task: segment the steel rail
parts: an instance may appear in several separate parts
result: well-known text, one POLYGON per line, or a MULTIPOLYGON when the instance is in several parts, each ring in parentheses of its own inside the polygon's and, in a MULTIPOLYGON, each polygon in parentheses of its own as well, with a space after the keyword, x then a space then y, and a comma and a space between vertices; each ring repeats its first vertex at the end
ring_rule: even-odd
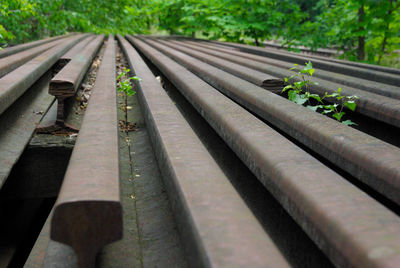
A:
MULTIPOLYGON (((339 51, 334 49, 324 48, 317 48, 316 50, 312 50, 311 48, 303 46, 293 46, 292 48, 299 50, 303 53, 290 52, 298 55, 302 55, 303 57, 305 52, 305 54, 317 55, 321 55, 325 57, 330 57, 335 56, 339 54, 339 51)), ((286 46, 282 46, 284 45, 264 41, 260 47, 277 49, 288 53, 287 49, 290 47, 286 46)))
MULTIPOLYGON (((293 67, 293 64, 284 61, 272 59, 256 55, 210 45, 206 43, 203 43, 188 41, 178 43, 193 49, 243 65, 262 72, 268 73, 270 65, 282 68, 288 70, 293 67), (251 60, 251 61, 243 60, 243 58, 251 60)), ((316 70, 313 76, 329 81, 356 88, 392 98, 400 99, 400 87, 385 84, 350 76, 326 71, 324 70, 316 70)), ((301 68, 304 66, 300 65, 298 66, 301 68)))
MULTIPOLYGON (((299 56, 315 58, 324 61, 332 62, 340 64, 353 66, 355 67, 362 68, 374 71, 377 71, 385 73, 396 74, 400 74, 400 69, 389 67, 359 62, 355 62, 347 60, 338 59, 329 57, 310 54, 305 55, 300 53, 282 50, 280 50, 279 53, 284 53, 290 56, 294 55, 299 56)), ((211 45, 222 47, 233 50, 241 50, 234 45, 241 45, 250 48, 257 48, 258 47, 248 46, 241 44, 229 42, 221 42, 204 39, 200 39, 192 38, 186 36, 174 35, 167 36, 155 35, 151 35, 155 37, 192 41, 200 43, 207 43, 211 45)), ((268 48, 259 48, 260 49, 270 50, 268 48)))
MULTIPOLYGON (((234 102, 220 93, 204 81, 159 51, 138 39, 128 38, 178 89, 219 134, 313 240, 320 247, 337 267, 397 267, 400 263, 400 218, 350 183, 293 144, 234 102)), ((272 102, 280 99, 276 95, 270 94, 272 102)))
POLYGON ((43 52, 53 47, 61 42, 60 40, 56 40, 58 41, 54 41, 23 51, 0 59, 0 78, 7 74, 8 73, 14 70, 26 62, 30 60, 38 55, 43 52))
MULTIPOLYGON (((389 84, 396 86, 400 85, 400 76, 395 74, 362 68, 354 66, 340 64, 335 62, 328 62, 323 60, 313 59, 313 64, 315 68, 322 69, 329 71, 340 73, 365 79, 378 82, 389 84)), ((306 56, 302 56, 285 53, 279 51, 239 44, 214 41, 210 41, 220 45, 228 46, 240 49, 242 51, 272 58, 291 62, 299 64, 303 64, 308 60, 306 56)))
MULTIPOLYGON (((146 39, 146 42, 178 62, 222 92, 301 143, 343 169, 358 179, 400 205, 400 149, 324 116, 267 91, 248 82, 232 75, 159 43, 146 39)), ((138 39, 129 39, 138 43, 138 39)))
POLYGON ((64 42, 48 50, 1 78, 0 79, 0 115, 17 99, 42 75, 54 65, 61 56, 64 53, 87 35, 76 35, 74 36, 63 40, 64 42))
POLYGON ((39 122, 54 100, 53 96, 48 95, 48 84, 51 79, 51 74, 47 71, 30 89, 29 91, 20 98, 5 112, 0 117, 0 190, 10 174, 12 169, 22 154, 31 137, 34 132, 38 122, 39 122))
POLYGON ((57 40, 66 38, 76 34, 74 32, 73 34, 69 34, 58 36, 53 37, 36 41, 31 42, 18 45, 2 49, 0 52, 0 58, 2 58, 19 52, 38 46, 47 43, 57 40))
POLYGON ((233 74, 239 77, 256 85, 261 87, 268 84, 268 82, 272 82, 274 84, 280 85, 280 89, 284 88, 284 83, 282 79, 253 69, 245 66, 244 64, 238 64, 230 62, 220 57, 218 58, 213 55, 194 50, 186 47, 180 43, 176 43, 169 41, 165 41, 161 39, 145 38, 155 41, 191 56, 204 62, 219 68, 220 69, 233 74))
MULTIPOLYGON (((290 55, 296 55, 309 57, 322 60, 325 61, 338 63, 339 64, 348 65, 361 68, 383 72, 385 73, 400 74, 400 69, 389 67, 371 64, 340 59, 325 56, 316 54, 309 54, 305 55, 300 53, 283 50, 279 51, 290 55)), ((271 44, 267 44, 268 47, 271 44)), ((311 50, 310 53, 314 53, 311 50)))
POLYGON ((75 57, 75 55, 81 52, 90 42, 96 38, 96 35, 92 34, 86 38, 69 50, 59 58, 62 60, 70 60, 75 57))
POLYGON ((77 255, 79 267, 95 267, 95 257, 100 248, 106 244, 113 242, 122 238, 122 209, 120 201, 119 184, 118 143, 118 131, 116 93, 115 47, 114 38, 110 35, 101 65, 97 74, 97 78, 82 124, 79 135, 74 148, 54 210, 54 214, 51 223, 51 239, 71 246, 77 255))
POLYGON ((74 96, 88 69, 95 56, 102 44, 104 39, 104 35, 100 35, 100 36, 86 39, 71 49, 73 53, 68 52, 68 55, 65 55, 61 58, 69 58, 70 60, 64 68, 51 80, 49 88, 49 94, 55 96, 58 102, 57 113, 57 118, 55 124, 49 127, 45 127, 40 130, 49 129, 55 130, 61 128, 76 129, 65 124, 65 112, 64 105, 65 99, 74 96))
MULTIPOLYGON (((260 63, 255 63, 250 60, 239 58, 238 57, 237 62, 241 62, 242 64, 231 63, 236 57, 231 55, 227 56, 228 60, 216 58, 206 53, 194 51, 194 50, 177 45, 173 43, 156 39, 152 39, 191 56, 235 75, 248 81, 260 86, 259 81, 262 81, 263 73, 251 69, 243 66, 245 61, 249 66, 250 64, 263 65, 266 71, 273 75, 282 79, 285 77, 290 77, 293 73, 292 71, 260 63)), ((400 127, 400 100, 388 98, 388 97, 378 95, 354 88, 342 88, 342 95, 355 95, 359 97, 356 101, 358 106, 356 112, 383 122, 388 123, 397 127, 400 127)), ((312 79, 319 84, 313 85, 309 85, 309 92, 316 93, 323 95, 327 92, 332 94, 342 85, 317 78, 312 79)), ((220 55, 223 53, 217 52, 208 52, 211 53, 220 55)), ((301 81, 301 78, 294 78, 295 81, 301 81)), ((262 87, 266 88, 263 83, 262 87)))
POLYGON ((118 37, 122 49, 128 60, 130 66, 141 79, 138 95, 155 150, 157 159, 163 175, 180 229, 184 239, 182 240, 188 248, 189 262, 194 267, 289 267, 289 265, 238 194, 222 171, 168 96, 164 90, 134 48, 122 37, 118 37))

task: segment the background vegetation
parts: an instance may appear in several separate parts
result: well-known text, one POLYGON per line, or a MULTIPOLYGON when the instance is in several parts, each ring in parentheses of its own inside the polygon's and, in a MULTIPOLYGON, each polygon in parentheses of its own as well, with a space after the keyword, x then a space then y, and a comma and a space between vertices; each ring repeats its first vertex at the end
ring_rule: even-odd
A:
POLYGON ((302 45, 313 48, 330 47, 338 49, 344 52, 343 56, 349 59, 394 66, 399 66, 399 54, 393 51, 400 49, 400 0, 0 0, 0 45, 14 44, 70 32, 128 33, 178 34, 213 39, 221 39, 226 41, 243 42, 260 45, 264 39, 275 39, 290 47, 302 45))

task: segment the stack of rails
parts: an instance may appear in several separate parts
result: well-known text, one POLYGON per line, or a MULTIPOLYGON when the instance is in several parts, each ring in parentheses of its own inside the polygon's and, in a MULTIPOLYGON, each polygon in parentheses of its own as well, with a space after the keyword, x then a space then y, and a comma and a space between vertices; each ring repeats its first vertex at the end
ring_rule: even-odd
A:
MULTIPOLYGON (((57 63, 61 56, 78 43, 89 36, 85 34, 63 36, 61 40, 56 40, 54 46, 48 48, 32 59, 0 78, 0 174, 0 188, 5 182, 12 168, 19 158, 32 135, 38 123, 54 101, 54 97, 48 95, 48 88, 51 77, 51 68, 57 63)), ((28 49, 5 57, 0 60, 6 60, 20 54, 27 53, 28 49)))
POLYGON ((131 67, 142 80, 140 84, 139 98, 151 136, 156 155, 172 204, 180 232, 187 250, 188 259, 193 267, 290 267, 268 235, 262 229, 260 225, 230 183, 189 125, 185 120, 139 55, 137 51, 123 38, 119 37, 120 43, 131 67))
MULTIPOLYGON (((385 73, 400 74, 400 69, 399 69, 388 67, 377 65, 368 64, 360 62, 356 62, 352 61, 344 60, 333 58, 329 58, 321 56, 315 55, 307 55, 308 58, 313 58, 322 60, 328 62, 333 62, 341 64, 353 66, 366 69, 380 71, 385 73)), ((297 53, 291 53, 283 51, 281 51, 287 54, 305 56, 297 53)))
POLYGON ((15 54, 19 52, 24 51, 28 49, 32 48, 54 41, 74 35, 72 34, 68 34, 66 35, 58 36, 45 39, 31 42, 23 44, 5 48, 0 51, 0 58, 3 58, 7 56, 15 54))
MULTIPOLYGON (((119 175, 118 133, 116 89, 115 44, 114 37, 110 35, 107 42, 97 76, 78 136, 67 169, 57 200, 42 230, 41 234, 43 241, 39 239, 33 251, 40 251, 40 256, 30 257, 25 265, 29 267, 50 267, 61 265, 65 267, 95 267, 96 257, 100 249, 105 245, 122 238, 122 207, 120 202, 119 175)), ((71 60, 52 81, 58 89, 57 94, 74 94, 91 61, 97 52, 104 39, 104 35, 100 35, 78 45, 62 58, 71 60)))
MULTIPOLYGON (((205 50, 207 53, 201 52, 170 41, 158 40, 159 45, 166 45, 178 51, 183 52, 192 57, 200 60, 223 70, 259 86, 265 86, 271 77, 277 79, 283 79, 283 77, 289 77, 295 72, 282 68, 237 56, 230 53, 215 52, 211 49, 205 50)), ((316 85, 310 85, 310 92, 322 95, 326 92, 331 93, 335 92, 341 86, 343 95, 355 95, 359 97, 357 101, 357 112, 377 120, 387 123, 396 127, 400 127, 400 100, 387 97, 363 90, 348 87, 338 83, 313 77, 313 81, 319 83, 316 85)), ((391 95, 398 95, 398 87, 388 86, 391 88, 385 89, 377 89, 391 95)), ((187 63, 187 68, 196 68, 195 64, 187 63)))
MULTIPOLYGON (((286 69, 286 72, 278 72, 286 75, 290 74, 289 69, 293 67, 292 63, 280 60, 277 60, 266 57, 251 54, 233 50, 228 47, 222 47, 206 43, 188 41, 177 43, 198 51, 208 53, 213 56, 228 60, 262 72, 268 73, 271 65, 285 69, 286 69), (234 58, 232 55, 239 56, 234 58), (250 60, 243 60, 248 59, 250 60)), ((393 98, 400 99, 400 94, 399 87, 378 82, 370 81, 355 77, 322 70, 317 70, 313 76, 322 79, 338 83, 342 85, 356 88, 389 97, 393 98)), ((302 68, 304 65, 299 64, 298 68, 302 68)), ((322 80, 319 81, 323 84, 322 80)))
MULTIPOLYGON (((304 53, 307 54, 325 56, 325 58, 327 57, 331 57, 335 56, 339 54, 339 51, 334 49, 326 48, 319 48, 314 50, 308 47, 302 46, 298 46, 296 47, 290 47, 293 49, 299 50, 304 53)), ((288 46, 284 46, 280 44, 273 41, 266 41, 262 43, 262 47, 267 47, 276 49, 281 50, 288 50, 289 48, 288 46)))
MULTIPOLYGON (((238 105, 241 105, 325 157, 374 189, 382 195, 391 200, 397 208, 400 203, 400 149, 377 139, 304 108, 224 71, 234 65, 217 68, 177 51, 182 49, 171 42, 149 38, 136 38, 129 36, 128 40, 156 66, 177 88, 209 123, 312 239, 337 266, 375 267, 395 267, 399 265, 400 219, 395 213, 398 209, 391 210, 381 204, 379 199, 374 199, 289 141, 238 105), (385 248, 386 254, 377 253, 385 248), (363 228, 358 227, 362 221, 363 228), (221 95, 217 90, 228 96, 221 95), (238 104, 228 99, 234 99, 238 104)), ((194 54, 193 50, 186 50, 186 54, 194 54)))
MULTIPOLYGON (((292 63, 285 62, 293 56, 289 53, 280 59, 246 53, 230 48, 223 43, 199 42, 129 36, 125 38, 118 36, 118 41, 133 72, 143 80, 138 85, 138 97, 182 239, 190 266, 199 267, 288 267, 292 265, 286 254, 261 224, 231 184, 228 177, 218 165, 152 73, 139 53, 153 64, 179 91, 224 141, 336 267, 398 267, 400 263, 400 149, 394 146, 293 103, 276 94, 283 86, 282 77, 292 75, 287 69, 292 63), (360 181, 354 185, 353 180, 360 181)), ((77 265, 72 255, 77 254, 80 267, 93 267, 96 254, 100 247, 121 237, 121 207, 118 190, 118 153, 115 88, 115 56, 114 39, 110 37, 74 152, 72 156, 60 195, 47 224, 52 225, 51 238, 71 246, 75 253, 50 243, 45 250, 49 268, 52 264, 77 265)), ((358 111, 368 116, 375 112, 374 118, 399 127, 400 101, 383 96, 388 91, 394 99, 396 95, 396 74, 374 74, 378 81, 365 82, 361 77, 372 70, 351 66, 347 70, 361 69, 361 75, 343 89, 346 95, 359 95, 358 111)), ((75 94, 77 86, 87 68, 86 63, 76 68, 68 67, 75 57, 64 53, 65 60, 70 60, 63 70, 70 69, 72 75, 61 79, 61 73, 53 79, 50 91, 59 99, 75 94)), ((332 68, 322 71, 318 78, 327 90, 336 90, 338 85, 343 85, 351 75, 335 74, 332 68)), ((71 50, 71 54, 86 47, 94 49, 87 58, 93 57, 103 37, 90 36, 71 50)), ((317 65, 324 69, 328 63, 320 61, 317 65)), ((322 88, 314 87, 315 92, 322 92, 322 88)))
MULTIPOLYGON (((350 63, 348 62, 344 63, 341 61, 336 60, 334 61, 319 57, 320 58, 314 56, 313 64, 317 68, 362 78, 369 80, 395 85, 399 85, 400 78, 398 75, 400 72, 398 69, 379 66, 369 65, 358 63, 350 63)), ((304 64, 304 62, 308 61, 308 56, 285 52, 281 51, 271 50, 263 48, 254 47, 246 45, 230 43, 213 42, 220 45, 233 47, 245 52, 258 55, 269 57, 274 59, 283 60, 294 63, 300 64, 304 64)))
MULTIPOLYGON (((358 131, 337 122, 278 96, 233 75, 193 58, 167 46, 163 45, 163 41, 156 42, 150 39, 145 39, 147 43, 152 45, 190 70, 231 98, 292 137, 344 169, 352 175, 393 200, 400 201, 399 197, 400 183, 399 179, 400 173, 400 168, 398 164, 400 160, 400 152, 398 148, 358 131), (375 152, 372 156, 370 152, 375 152)), ((393 111, 400 115, 400 108, 393 111)), ((251 71, 247 71, 250 76, 251 71)))
MULTIPOLYGON (((38 124, 44 118, 44 114, 49 110, 54 101, 54 97, 48 94, 49 86, 55 66, 67 56, 72 57, 71 51, 76 47, 92 38, 94 35, 84 34, 69 34, 71 35, 60 36, 4 49, 0 54, 0 96, 0 189, 2 189, 10 174, 29 142, 38 124)), ((12 254, 17 248, 12 248, 7 254, 12 254)), ((5 261, 8 257, 2 256, 5 261)))

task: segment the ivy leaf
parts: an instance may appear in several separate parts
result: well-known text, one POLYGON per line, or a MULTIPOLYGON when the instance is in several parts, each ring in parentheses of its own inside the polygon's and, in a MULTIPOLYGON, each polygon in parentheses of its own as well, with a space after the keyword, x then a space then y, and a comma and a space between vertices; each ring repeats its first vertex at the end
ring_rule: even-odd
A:
POLYGON ((293 89, 295 88, 291 85, 288 85, 284 87, 281 92, 284 92, 289 89, 293 89))
POLYGON ((332 116, 338 120, 340 122, 342 118, 345 113, 346 112, 342 112, 338 113, 334 113, 332 116))
POLYGON ((288 99, 293 102, 295 102, 295 100, 298 94, 293 90, 290 90, 288 93, 288 99))
POLYGON ((341 123, 349 126, 352 125, 357 125, 357 124, 350 120, 346 120, 341 123))
POLYGON ((343 105, 348 108, 352 111, 355 111, 356 107, 356 103, 353 101, 345 101, 343 105))
POLYGON ((316 112, 318 108, 322 108, 322 105, 314 105, 316 106, 307 105, 306 108, 307 108, 314 111, 315 112, 316 112))
POLYGON ((322 101, 319 95, 317 94, 310 94, 309 97, 314 99, 321 103, 322 103, 322 101))

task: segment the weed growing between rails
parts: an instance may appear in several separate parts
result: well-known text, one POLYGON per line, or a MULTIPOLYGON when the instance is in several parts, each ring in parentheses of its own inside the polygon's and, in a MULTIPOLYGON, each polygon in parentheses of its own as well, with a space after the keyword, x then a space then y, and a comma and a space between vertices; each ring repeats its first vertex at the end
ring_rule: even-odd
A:
POLYGON ((355 111, 356 107, 356 102, 357 96, 346 96, 341 94, 341 88, 331 94, 326 93, 322 97, 317 94, 313 94, 308 91, 308 85, 318 83, 308 80, 314 73, 315 71, 310 60, 303 69, 298 69, 298 64, 294 64, 295 67, 289 69, 298 71, 297 73, 289 77, 290 78, 285 77, 284 80, 286 84, 291 83, 282 89, 282 92, 288 91, 288 99, 300 105, 304 105, 308 108, 316 112, 326 115, 330 115, 338 121, 346 125, 358 125, 350 120, 341 121, 345 114, 344 107, 346 107, 352 111, 355 111), (328 98, 336 100, 334 104, 325 104, 324 100, 328 98), (293 78, 299 78, 301 81, 292 82, 293 78), (314 102, 318 104, 313 105, 314 102))
POLYGON ((128 121, 127 114, 127 110, 132 108, 128 106, 128 96, 132 96, 132 95, 136 94, 131 84, 131 80, 135 80, 138 81, 142 80, 140 78, 135 76, 131 77, 128 76, 130 69, 128 69, 124 67, 124 68, 121 73, 117 76, 116 81, 117 79, 117 86, 118 91, 123 93, 124 95, 125 93, 125 108, 124 106, 125 112, 125 124, 124 124, 120 122, 120 127, 126 131, 127 132, 128 132, 134 129, 134 125, 130 125, 128 121))

